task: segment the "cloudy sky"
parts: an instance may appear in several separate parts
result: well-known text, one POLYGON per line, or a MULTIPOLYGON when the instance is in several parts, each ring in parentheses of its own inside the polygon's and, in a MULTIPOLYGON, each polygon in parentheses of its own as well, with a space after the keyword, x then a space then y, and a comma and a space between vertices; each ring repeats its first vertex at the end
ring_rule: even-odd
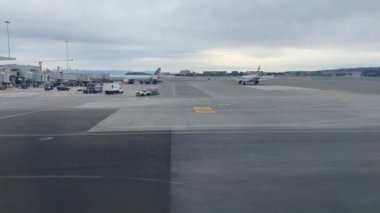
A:
MULTIPOLYGON (((175 72, 185 68, 196 71, 211 70, 254 70, 260 64, 267 71, 306 70, 316 70, 326 68, 365 66, 380 66, 380 2, 372 0, 199 0, 78 0, 6 0, 1 2, 0 16, 3 21, 8 20, 12 22, 9 26, 11 35, 11 55, 17 58, 17 63, 33 64, 40 60, 66 59, 65 39, 69 39, 69 56, 75 60, 70 66, 75 69, 153 70, 160 65, 164 71, 175 72)), ((0 56, 7 56, 6 28, 4 23, 0 30, 0 56)), ((64 66, 65 62, 50 62, 43 64, 48 67, 64 66)))

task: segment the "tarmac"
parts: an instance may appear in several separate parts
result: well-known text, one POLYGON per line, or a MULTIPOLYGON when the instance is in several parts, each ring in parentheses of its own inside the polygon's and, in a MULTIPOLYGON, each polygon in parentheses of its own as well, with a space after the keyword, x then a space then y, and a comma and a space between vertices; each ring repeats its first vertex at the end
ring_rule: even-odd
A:
POLYGON ((0 92, 0 190, 0 212, 378 212, 380 208, 379 132, 380 116, 380 80, 355 78, 279 78, 262 82, 257 86, 241 86, 232 78, 183 78, 166 80, 157 86, 161 94, 157 96, 139 98, 134 95, 137 90, 149 87, 144 85, 125 85, 126 95, 84 95, 76 88, 68 92, 46 91, 40 88, 0 92))
POLYGON ((90 130, 94 132, 114 131, 155 130, 176 130, 180 131, 193 130, 247 129, 256 128, 290 129, 307 128, 314 129, 337 128, 379 128, 380 115, 379 111, 380 101, 378 95, 370 92, 376 92, 380 86, 379 82, 373 82, 372 89, 367 93, 350 93, 344 90, 336 90, 334 83, 347 84, 353 87, 364 85, 368 88, 368 81, 359 82, 343 81, 316 84, 315 82, 320 80, 276 80, 263 82, 258 86, 240 86, 234 80, 222 79, 209 80, 203 79, 190 81, 175 81, 167 82, 160 86, 161 95, 157 97, 136 99, 132 101, 116 99, 110 100, 98 99, 76 106, 80 108, 118 108, 119 110, 90 130), (208 114, 198 114, 193 111, 193 107, 211 107, 216 113, 208 114), (311 82, 312 88, 295 86, 290 86, 293 81, 311 82), (318 90, 317 85, 321 86, 318 90))

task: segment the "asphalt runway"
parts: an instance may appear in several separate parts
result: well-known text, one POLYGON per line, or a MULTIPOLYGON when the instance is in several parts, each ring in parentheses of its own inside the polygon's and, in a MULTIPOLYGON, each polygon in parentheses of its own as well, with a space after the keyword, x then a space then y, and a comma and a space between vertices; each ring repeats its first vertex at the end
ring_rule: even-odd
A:
POLYGON ((218 131, 196 132, 155 132, 133 133, 83 134, 66 136, 57 135, 35 136, 0 136, 0 209, 4 212, 280 212, 377 212, 380 208, 380 171, 378 166, 380 146, 378 142, 380 135, 378 131, 349 130, 301 131, 250 131, 223 132, 218 131))
POLYGON ((169 191, 170 187, 170 151, 171 147, 170 134, 165 133, 150 135, 120 135, 116 134, 106 135, 76 135, 64 136, 60 135, 32 136, 0 136, 0 212, 6 212, 92 212, 168 212, 170 205, 169 191))
POLYGON ((0 212, 261 212, 378 212, 380 208, 380 171, 379 167, 380 137, 380 99, 376 92, 376 82, 365 86, 368 90, 342 91, 338 88, 367 84, 363 82, 338 81, 339 86, 332 86, 312 80, 303 86, 290 80, 277 80, 277 84, 241 87, 230 79, 208 79, 177 80, 173 79, 160 85, 161 96, 145 98, 136 98, 128 96, 93 96, 47 97, 42 99, 19 97, 0 97, 0 212), (193 111, 193 106, 209 106, 216 111, 210 114, 199 114, 193 111))
POLYGON ((347 130, 319 131, 281 131, 266 131, 214 132, 183 134, 177 134, 173 136, 172 145, 172 181, 187 184, 171 186, 172 212, 292 212, 378 212, 380 208, 380 156, 379 131, 372 132, 347 130))

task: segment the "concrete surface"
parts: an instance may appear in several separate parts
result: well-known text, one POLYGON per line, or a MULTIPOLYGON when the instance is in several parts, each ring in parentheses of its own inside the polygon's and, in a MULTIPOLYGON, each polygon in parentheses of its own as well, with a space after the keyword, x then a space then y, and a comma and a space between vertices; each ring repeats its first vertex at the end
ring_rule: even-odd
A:
POLYGON ((24 111, 9 111, 0 113, 0 134, 5 135, 19 135, 26 134, 24 135, 43 134, 66 134, 86 131, 94 125, 104 119, 116 110, 85 110, 81 109, 77 110, 62 110, 46 109, 48 110, 24 111))
MULTIPOLYGON (((161 96, 149 98, 114 100, 105 101, 104 99, 94 100, 78 106, 78 108, 120 108, 117 112, 90 130, 93 131, 119 131, 142 130, 193 130, 216 129, 265 128, 289 128, 293 129, 302 128, 320 129, 331 128, 377 128, 380 124, 380 96, 373 94, 351 93, 344 91, 312 88, 292 86, 279 86, 269 85, 269 82, 281 82, 280 80, 263 82, 260 86, 239 86, 232 80, 217 80, 177 81, 173 80, 160 85, 161 96), (192 108, 199 106, 212 107, 216 112, 211 115, 200 115, 194 114, 192 108)), ((337 81, 341 84, 349 84, 353 87, 363 84, 368 86, 366 82, 337 81)), ((376 82, 373 86, 374 92, 380 84, 376 82)), ((320 84, 321 87, 326 87, 326 82, 320 84)), ((319 84, 313 83, 313 87, 319 84)), ((296 80, 289 80, 289 83, 296 80)))
POLYGON ((324 212, 378 212, 380 208, 379 169, 380 106, 379 81, 364 79, 315 79, 303 78, 275 79, 258 86, 239 86, 234 80, 222 78, 201 79, 197 78, 187 80, 183 78, 166 80, 159 85, 161 96, 136 98, 133 91, 147 87, 143 85, 126 85, 127 94, 117 96, 95 95, 84 95, 79 92, 61 93, 54 91, 47 92, 37 89, 21 91, 17 90, 0 93, 0 190, 0 212, 324 212), (216 113, 208 114, 194 113, 194 107, 209 107, 216 113))

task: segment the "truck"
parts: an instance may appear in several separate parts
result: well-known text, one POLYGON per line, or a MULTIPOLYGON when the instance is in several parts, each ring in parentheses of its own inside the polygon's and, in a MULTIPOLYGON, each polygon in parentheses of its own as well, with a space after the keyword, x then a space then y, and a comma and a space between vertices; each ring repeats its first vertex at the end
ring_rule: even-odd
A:
POLYGON ((103 87, 99 84, 90 84, 88 85, 87 85, 86 89, 83 90, 83 93, 86 94, 95 94, 102 93, 103 91, 103 87))
POLYGON ((103 89, 105 93, 105 94, 109 95, 118 94, 123 94, 124 91, 123 91, 120 83, 104 83, 103 85, 103 89))

